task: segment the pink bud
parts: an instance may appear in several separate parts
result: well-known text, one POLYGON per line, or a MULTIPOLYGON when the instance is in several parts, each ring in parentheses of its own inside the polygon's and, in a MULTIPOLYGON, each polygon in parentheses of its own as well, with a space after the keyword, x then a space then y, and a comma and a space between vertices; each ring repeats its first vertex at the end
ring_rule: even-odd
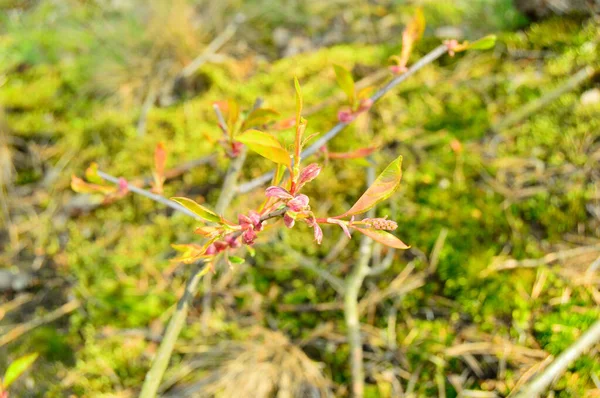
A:
POLYGON ((322 230, 318 224, 318 223, 315 222, 313 226, 314 230, 314 238, 316 242, 320 245, 322 241, 323 237, 323 233, 322 230))
POLYGON ((251 218, 245 215, 241 214, 239 215, 238 216, 238 221, 239 225, 243 227, 243 228, 254 224, 251 218))
POLYGON ((251 221, 255 229, 255 230, 260 231, 262 228, 262 224, 260 218, 262 217, 255 211, 251 210, 249 213, 249 218, 251 221))
POLYGON ((217 250, 214 244, 210 244, 212 245, 209 245, 205 252, 206 255, 213 255, 217 253, 217 250))
POLYGON ((228 247, 228 244, 226 242, 220 241, 215 241, 214 244, 215 248, 218 253, 223 251, 224 250, 228 247))
POLYGON ((374 102, 370 98, 366 98, 366 99, 361 100, 358 110, 358 112, 364 112, 369 110, 372 106, 374 102))
POLYGON ((275 197, 281 199, 292 199, 293 197, 288 191, 283 188, 276 186, 272 186, 268 188, 267 188, 265 193, 267 197, 275 197))
POLYGON ((119 177, 118 184, 120 193, 125 194, 128 192, 128 184, 126 180, 122 176, 120 179, 119 177))
POLYGON ((307 207, 309 202, 309 198, 305 195, 303 194, 299 194, 291 200, 287 202, 287 205, 289 209, 295 212, 298 212, 303 210, 307 207))
POLYGON ((395 66, 390 66, 389 68, 391 72, 397 75, 407 72, 408 69, 404 66, 394 65, 395 66))
POLYGON ((339 111, 338 114, 338 120, 343 123, 349 123, 354 120, 355 117, 351 112, 347 111, 339 111))
POLYGON ((225 239, 230 248, 237 248, 241 246, 241 244, 234 235, 230 235, 225 239))
POLYGON ((287 228, 291 228, 294 226, 295 222, 295 218, 288 212, 287 211, 284 215, 284 222, 287 228))
POLYGON ((321 170, 321 168, 318 164, 314 163, 313 163, 304 168, 300 173, 298 184, 300 187, 316 178, 319 174, 321 170))
POLYGON ((257 236, 257 235, 252 228, 250 228, 243 232, 242 237, 243 242, 248 245, 252 245, 257 236))

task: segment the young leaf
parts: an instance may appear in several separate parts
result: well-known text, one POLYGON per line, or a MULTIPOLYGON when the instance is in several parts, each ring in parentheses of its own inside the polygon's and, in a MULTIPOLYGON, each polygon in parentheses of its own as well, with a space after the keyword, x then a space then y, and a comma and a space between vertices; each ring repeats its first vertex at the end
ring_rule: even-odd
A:
POLYGON ((407 249, 411 247, 409 246, 402 242, 402 241, 392 234, 383 230, 369 229, 355 227, 351 227, 378 242, 390 247, 398 249, 407 249))
POLYGON ((298 80, 296 76, 294 79, 295 92, 296 106, 296 126, 300 125, 301 114, 303 107, 303 100, 301 90, 301 88, 298 80))
POLYGON ((177 262, 181 262, 186 264, 190 264, 196 261, 201 258, 206 258, 205 253, 209 245, 213 243, 216 238, 213 239, 203 246, 196 244, 172 244, 171 247, 182 254, 178 257, 171 260, 177 262))
POLYGON ((470 43, 467 47, 468 49, 479 50, 485 50, 493 48, 495 45, 496 40, 496 36, 494 35, 488 35, 472 43, 470 43))
POLYGON ((242 264, 246 261, 244 259, 236 256, 229 256, 228 259, 231 263, 236 264, 242 264))
POLYGON ((221 217, 212 211, 204 207, 192 200, 188 198, 182 197, 173 197, 169 199, 171 199, 200 217, 201 218, 207 221, 217 223, 221 223, 221 217))
POLYGON ((250 129, 236 137, 236 140, 248 146, 252 150, 264 157, 278 164, 281 164, 289 167, 291 163, 289 154, 274 136, 270 134, 256 130, 250 129))
POLYGON ((251 112, 247 117, 243 124, 243 129, 254 127, 258 127, 268 123, 275 119, 279 114, 279 113, 274 110, 265 108, 258 108, 251 112))
POLYGON ((93 163, 86 169, 85 174, 85 176, 87 180, 88 181, 95 184, 103 184, 103 180, 98 174, 98 167, 97 163, 93 163))
POLYGON ((335 64, 333 66, 335 71, 337 83, 347 96, 351 107, 354 107, 356 100, 356 94, 354 81, 352 76, 350 72, 342 66, 335 64))
POLYGON ((402 36, 402 48, 400 57, 394 57, 400 69, 405 69, 414 45, 421 37, 425 29, 425 20, 421 9, 417 9, 415 15, 408 24, 405 29, 402 36))
POLYGON ((335 218, 338 218, 360 214, 364 213, 373 207, 378 203, 385 200, 391 196, 399 187, 402 175, 401 165, 402 163, 402 156, 400 156, 387 166, 374 182, 348 211, 335 218))
POLYGON ((6 389, 32 365, 38 357, 38 353, 33 353, 19 358, 12 362, 8 367, 5 372, 2 383, 2 388, 6 389))
POLYGON ((166 155, 166 151, 163 143, 161 142, 157 144, 155 150, 154 159, 155 165, 155 169, 153 173, 153 177, 154 181, 153 185, 153 189, 155 192, 162 193, 164 181, 165 181, 165 173, 166 155))
POLYGON ((230 99, 228 102, 227 117, 227 126, 229 133, 232 138, 235 133, 236 125, 239 118, 240 109, 239 108, 239 104, 234 100, 230 99))
POLYGON ((76 176, 72 176, 71 181, 71 187, 76 193, 93 194, 93 193, 108 194, 115 193, 117 190, 117 188, 113 186, 108 186, 88 183, 76 176))

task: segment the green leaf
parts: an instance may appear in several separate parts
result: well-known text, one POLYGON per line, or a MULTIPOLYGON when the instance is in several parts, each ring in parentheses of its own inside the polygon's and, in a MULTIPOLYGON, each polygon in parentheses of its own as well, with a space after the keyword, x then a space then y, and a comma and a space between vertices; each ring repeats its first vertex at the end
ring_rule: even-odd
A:
POLYGON ((2 388, 6 389, 32 365, 38 357, 38 353, 32 353, 17 359, 10 364, 6 370, 3 379, 2 388))
POLYGON ((497 39, 496 35, 488 35, 474 42, 469 44, 467 48, 469 49, 478 50, 486 50, 490 49, 494 47, 497 39))
POLYGON ((301 89, 299 82, 296 76, 295 78, 294 76, 295 95, 296 103, 296 126, 300 125, 301 114, 303 107, 303 101, 301 89))
POLYGON ((348 211, 338 217, 345 217, 364 213, 380 202, 385 200, 391 196, 399 187, 402 175, 401 165, 402 163, 402 156, 400 156, 386 167, 386 168, 378 177, 374 182, 348 211))
POLYGON ((264 157, 278 164, 282 164, 289 167, 291 163, 289 154, 274 136, 270 134, 256 130, 250 129, 236 137, 236 140, 248 146, 252 150, 264 157))
POLYGON ((270 122, 274 120, 279 114, 279 113, 274 110, 266 108, 260 108, 256 109, 249 114, 243 124, 243 128, 248 128, 261 126, 270 122))
POLYGON ((245 259, 235 256, 229 256, 228 258, 231 263, 236 264, 243 264, 245 261, 245 259))
POLYGON ((392 234, 383 230, 368 229, 364 228, 352 227, 353 228, 378 242, 390 247, 398 249, 407 249, 411 247, 407 245, 395 236, 392 234))
POLYGON ((355 86, 354 81, 350 72, 342 66, 334 64, 334 68, 336 76, 337 83, 347 96, 351 107, 355 105, 356 97, 355 86))
POLYGON ((86 180, 92 183, 99 184, 103 184, 104 180, 98 175, 98 167, 97 163, 93 163, 86 169, 85 174, 86 180))
POLYGON ((201 218, 205 220, 210 222, 221 223, 221 217, 212 211, 206 208, 194 201, 188 198, 182 197, 174 197, 169 198, 182 206, 186 208, 201 218))
POLYGON ((239 105, 235 100, 231 99, 229 101, 228 99, 227 121, 226 121, 230 136, 233 137, 239 117, 240 110, 239 105))

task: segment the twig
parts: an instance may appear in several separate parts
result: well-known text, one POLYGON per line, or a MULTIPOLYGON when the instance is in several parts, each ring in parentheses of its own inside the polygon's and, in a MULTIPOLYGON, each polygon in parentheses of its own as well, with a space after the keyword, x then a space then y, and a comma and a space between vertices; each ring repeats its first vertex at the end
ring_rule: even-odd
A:
MULTIPOLYGON (((365 377, 363 365, 363 361, 362 338, 360 332, 360 322, 358 306, 358 296, 363 282, 369 271, 369 261, 371 257, 373 241, 366 236, 363 236, 360 243, 358 261, 352 270, 346 282, 344 301, 344 313, 347 330, 347 337, 349 346, 352 381, 352 396, 356 398, 362 398, 364 394, 364 381, 365 377)), ((372 166, 367 169, 367 186, 371 186, 375 178, 375 172, 372 166)), ((374 217, 374 208, 369 210, 367 217, 374 217)))
POLYGON ((540 109, 549 104, 562 95, 576 88, 584 82, 592 77, 596 72, 594 68, 590 66, 587 66, 573 75, 560 86, 539 98, 526 104, 518 109, 517 111, 507 116, 491 127, 492 131, 497 132, 501 131, 523 120, 540 109))
MULTIPOLYGON (((185 214, 195 219, 200 220, 201 218, 194 213, 182 206, 177 203, 166 198, 162 196, 143 189, 136 186, 130 183, 126 183, 127 189, 130 191, 150 199, 154 201, 162 204, 175 210, 185 214)), ((103 179, 112 183, 119 185, 120 183, 119 179, 102 171, 98 170, 97 174, 103 179)))
MULTIPOLYGON (((390 90, 403 82, 425 66, 439 58, 448 51, 447 45, 440 45, 427 54, 414 64, 403 74, 394 78, 370 97, 373 102, 377 101, 390 90)), ((313 143, 312 145, 302 152, 301 157, 305 158, 315 153, 324 145, 333 138, 346 127, 350 123, 339 122, 329 131, 313 143)), ((259 187, 272 179, 274 172, 272 171, 238 186, 238 193, 247 193, 259 187)))
POLYGON ((494 264, 482 273, 482 276, 488 276, 491 272, 517 268, 532 268, 547 265, 556 261, 559 261, 585 254, 600 251, 600 245, 593 245, 591 246, 584 246, 552 253, 546 255, 539 259, 533 259, 517 260, 511 259, 500 263, 494 264))
POLYGON ((203 264, 199 264, 188 281, 184 294, 178 302, 176 310, 170 320, 165 333, 151 367, 145 377, 144 383, 140 394, 140 398, 154 398, 155 396, 165 371, 168 366, 175 343, 184 324, 199 282, 203 275, 207 271, 207 266, 203 266, 203 264))
POLYGON ((557 357, 552 364, 547 367, 543 372, 517 394, 514 398, 532 398, 537 397, 545 391, 567 368, 571 363, 582 355, 586 351, 600 341, 600 320, 598 320, 574 343, 557 357))
POLYGON ((61 317, 77 309, 80 305, 79 301, 75 299, 66 303, 62 306, 45 315, 15 327, 0 337, 0 347, 5 345, 16 339, 35 328, 47 323, 52 322, 61 317))
POLYGON ((370 276, 375 276, 379 275, 389 269, 393 262, 394 257, 395 253, 395 249, 391 248, 387 253, 386 256, 380 264, 376 266, 371 267, 368 274, 370 276))

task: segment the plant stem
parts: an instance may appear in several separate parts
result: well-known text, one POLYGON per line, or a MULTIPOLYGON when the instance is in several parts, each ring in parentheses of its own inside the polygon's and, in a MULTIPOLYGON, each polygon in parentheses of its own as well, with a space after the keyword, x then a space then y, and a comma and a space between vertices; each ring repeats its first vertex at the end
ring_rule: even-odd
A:
MULTIPOLYGON (((189 210, 175 202, 168 199, 162 196, 143 189, 127 182, 127 189, 130 191, 150 199, 154 201, 162 204, 175 210, 183 213, 198 220, 201 220, 201 218, 189 210)), ((110 182, 119 185, 119 179, 113 176, 98 170, 97 174, 103 179, 110 182)))
POLYGON ((518 393, 514 398, 532 398, 540 396, 552 383, 556 379, 563 373, 572 362, 583 354, 587 350, 600 341, 600 320, 598 320, 574 343, 557 357, 551 365, 546 368, 544 372, 535 379, 518 393))
MULTIPOLYGON (((393 88, 400 84, 425 66, 439 58, 448 51, 448 47, 444 44, 437 47, 419 60, 408 69, 405 73, 394 78, 372 95, 370 98, 374 103, 377 101, 393 88)), ((321 137, 305 150, 301 153, 301 157, 305 158, 317 152, 324 145, 332 139, 350 123, 339 122, 329 131, 321 137)), ((274 174, 273 170, 248 182, 238 185, 238 193, 246 193, 251 191, 270 181, 274 174)))
MULTIPOLYGON (((350 360, 352 380, 352 395, 356 398, 362 398, 364 394, 364 378, 362 340, 360 332, 360 314, 358 308, 358 298, 361 287, 365 278, 369 273, 369 261, 371 257, 373 241, 368 237, 363 235, 360 244, 358 261, 354 267, 345 284, 344 307, 344 313, 347 330, 347 337, 350 350, 350 360)), ((375 174, 373 166, 367 169, 367 186, 370 186, 375 179, 375 174)), ((366 217, 373 217, 375 213, 374 209, 370 209, 366 217)))
POLYGON ((188 282, 184 293, 179 301, 175 312, 170 320, 156 355, 153 361, 151 368, 146 375, 141 393, 139 398, 154 398, 161 382, 165 371, 168 367, 174 346, 187 317, 188 311, 196 292, 200 280, 204 274, 205 268, 200 264, 194 271, 188 282))

